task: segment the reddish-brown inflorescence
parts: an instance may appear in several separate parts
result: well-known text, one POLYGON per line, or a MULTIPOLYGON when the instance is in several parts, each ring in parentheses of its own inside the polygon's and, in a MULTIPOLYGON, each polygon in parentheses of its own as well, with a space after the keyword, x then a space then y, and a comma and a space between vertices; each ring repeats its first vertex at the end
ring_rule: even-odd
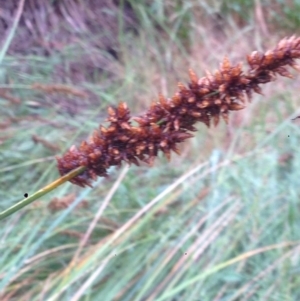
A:
POLYGON ((91 185, 91 181, 95 180, 97 176, 106 176, 108 167, 116 165, 120 165, 122 161, 138 165, 140 160, 151 164, 161 150, 169 160, 171 151, 178 153, 177 144, 193 136, 190 132, 195 131, 194 123, 202 122, 209 126, 211 119, 216 127, 221 116, 227 123, 229 111, 242 110, 245 106, 247 96, 250 102, 252 92, 261 93, 260 84, 264 84, 274 80, 277 74, 287 77, 292 77, 285 67, 290 66, 298 70, 295 59, 300 58, 300 38, 293 37, 280 40, 275 49, 262 53, 256 51, 247 57, 249 68, 247 72, 243 72, 241 63, 232 66, 226 56, 218 69, 213 75, 209 73, 204 77, 199 79, 193 71, 189 70, 190 82, 187 87, 183 83, 178 83, 178 90, 171 99, 160 95, 158 101, 153 103, 143 115, 131 118, 126 103, 122 102, 116 107, 108 107, 108 119, 110 123, 108 127, 101 126, 92 136, 90 142, 83 141, 78 149, 73 145, 63 157, 57 158, 59 173, 63 175, 80 166, 86 166, 86 171, 69 181, 80 186, 91 185), (135 121, 138 125, 134 126, 131 121, 135 121))

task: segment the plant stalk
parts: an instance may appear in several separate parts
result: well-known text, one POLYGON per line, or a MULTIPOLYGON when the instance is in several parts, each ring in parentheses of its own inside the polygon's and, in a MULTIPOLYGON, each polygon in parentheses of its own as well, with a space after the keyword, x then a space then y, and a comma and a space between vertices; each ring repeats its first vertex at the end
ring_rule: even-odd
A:
POLYGON ((0 213, 0 220, 1 220, 11 215, 19 210, 24 207, 46 194, 55 189, 59 186, 80 174, 85 170, 86 170, 86 166, 80 166, 72 171, 56 180, 43 188, 39 190, 30 196, 24 199, 12 206, 0 213))

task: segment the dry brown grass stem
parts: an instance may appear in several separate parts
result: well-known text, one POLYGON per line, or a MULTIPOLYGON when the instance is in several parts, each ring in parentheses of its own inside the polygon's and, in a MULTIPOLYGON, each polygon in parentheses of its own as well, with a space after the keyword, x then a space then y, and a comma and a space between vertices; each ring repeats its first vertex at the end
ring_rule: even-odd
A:
POLYGON ((79 97, 83 98, 87 98, 88 97, 87 93, 84 92, 73 87, 61 84, 47 84, 35 83, 30 87, 34 90, 36 90, 47 93, 48 94, 65 94, 71 96, 79 97))

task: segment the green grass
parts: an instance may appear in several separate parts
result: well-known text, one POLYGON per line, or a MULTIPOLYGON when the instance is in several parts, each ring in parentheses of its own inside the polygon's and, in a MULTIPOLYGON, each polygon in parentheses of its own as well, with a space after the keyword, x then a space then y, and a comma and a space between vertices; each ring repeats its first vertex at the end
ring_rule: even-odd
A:
MULTIPOLYGON (((200 124, 194 138, 181 147, 182 156, 173 155, 170 163, 160 156, 153 167, 143 166, 110 170, 110 178, 96 181, 93 188, 80 188, 67 183, 9 218, 1 221, 0 238, 0 284, 1 300, 84 300, 137 300, 203 301, 264 300, 300 300, 299 254, 300 232, 300 209, 299 196, 300 158, 298 148, 300 136, 299 125, 291 120, 299 112, 298 87, 300 75, 294 81, 281 79, 264 87, 265 96, 256 96, 245 110, 245 123, 238 122, 238 115, 232 114, 229 127, 222 122, 217 128, 207 129, 200 124), (73 204, 64 210, 53 212, 46 207, 54 197, 61 198, 71 193, 77 195, 73 204), (80 241, 91 225, 100 209, 102 213, 85 246, 80 246, 80 241), (75 208, 83 199, 89 203, 88 208, 75 208), (284 154, 291 154, 290 159, 282 160, 284 154)), ((275 34, 267 41, 255 31, 253 19, 249 19, 245 28, 235 32, 233 23, 224 28, 225 42, 220 44, 214 42, 214 33, 207 30, 208 18, 219 6, 191 0, 187 2, 155 1, 149 7, 143 2, 130 1, 140 21, 139 35, 124 31, 120 22, 120 60, 116 61, 100 49, 89 47, 89 39, 73 44, 47 58, 31 55, 26 57, 6 55, 3 61, 0 87, 10 87, 9 92, 22 101, 18 106, 0 97, 1 124, 10 119, 11 125, 0 127, 0 211, 21 200, 25 192, 30 195, 58 177, 54 157, 89 136, 99 123, 105 123, 106 109, 109 104, 115 104, 120 100, 126 101, 135 114, 144 111, 160 91, 171 96, 176 88, 176 81, 186 81, 188 67, 192 67, 201 77, 206 69, 213 71, 226 53, 233 60, 242 59, 246 54, 258 48, 272 47, 282 36, 275 34), (62 95, 49 95, 30 89, 34 82, 47 83, 61 83, 89 92, 89 98, 83 99, 62 95), (94 56, 101 56, 109 67, 103 70, 82 67, 80 80, 75 80, 71 65, 94 56), (32 134, 42 137, 60 149, 56 152, 32 141, 32 134)), ((234 21, 234 15, 229 15, 228 20, 234 21)))

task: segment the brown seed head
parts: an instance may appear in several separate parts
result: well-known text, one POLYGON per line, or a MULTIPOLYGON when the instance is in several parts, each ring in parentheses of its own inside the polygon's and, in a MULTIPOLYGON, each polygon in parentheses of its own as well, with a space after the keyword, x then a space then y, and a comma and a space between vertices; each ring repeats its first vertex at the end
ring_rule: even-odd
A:
POLYGON ((209 126, 212 118, 215 127, 219 122, 221 116, 227 124, 229 116, 229 112, 244 109, 246 104, 245 93, 251 102, 252 93, 262 93, 260 85, 275 80, 277 75, 292 77, 286 68, 290 66, 297 70, 300 69, 294 60, 300 58, 300 39, 294 36, 280 41, 276 47, 263 53, 255 51, 246 57, 249 67, 247 71, 242 71, 242 64, 232 64, 226 56, 218 69, 213 75, 208 71, 206 76, 199 79, 193 70, 189 70, 190 83, 186 86, 178 82, 178 90, 171 99, 160 95, 158 101, 153 101, 150 107, 144 114, 131 118, 129 110, 126 103, 122 102, 116 107, 108 107, 108 119, 110 123, 107 127, 101 126, 93 134, 89 142, 82 142, 78 150, 74 145, 61 157, 56 159, 61 176, 82 165, 87 167, 85 171, 71 180, 72 183, 82 186, 91 185, 91 181, 95 180, 97 176, 106 176, 108 166, 119 165, 124 161, 138 165, 141 160, 151 165, 160 150, 170 160, 171 151, 179 153, 176 145, 193 136, 190 132, 198 130, 194 126, 197 121, 209 126), (132 126, 132 121, 136 122, 138 126, 132 126))

